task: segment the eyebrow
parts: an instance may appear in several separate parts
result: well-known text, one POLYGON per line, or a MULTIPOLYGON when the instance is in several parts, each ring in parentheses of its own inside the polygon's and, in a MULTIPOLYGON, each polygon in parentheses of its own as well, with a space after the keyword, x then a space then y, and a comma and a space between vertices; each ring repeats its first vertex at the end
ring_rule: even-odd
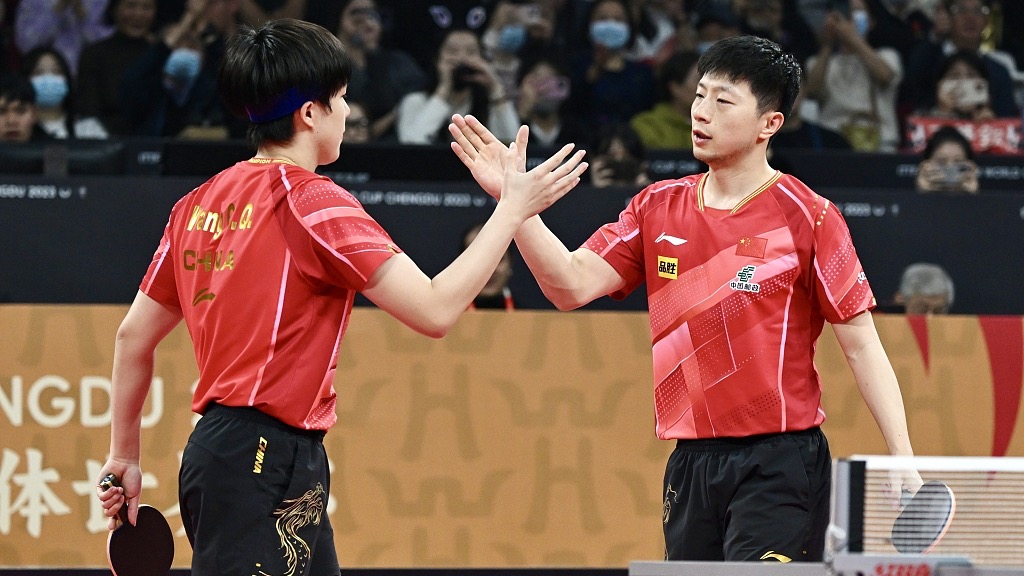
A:
POLYGON ((734 85, 730 83, 722 82, 712 82, 710 86, 702 80, 697 83, 699 88, 707 89, 716 88, 719 90, 735 95, 739 95, 739 94, 734 85))

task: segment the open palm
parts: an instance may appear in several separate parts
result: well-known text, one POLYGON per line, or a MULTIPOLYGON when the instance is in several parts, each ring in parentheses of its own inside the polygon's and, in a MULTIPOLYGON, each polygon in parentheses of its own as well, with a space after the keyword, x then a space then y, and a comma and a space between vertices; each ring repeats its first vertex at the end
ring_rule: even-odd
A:
MULTIPOLYGON (((508 160, 508 148, 500 141, 474 116, 455 115, 448 129, 455 139, 451 145, 452 149, 467 168, 480 186, 491 196, 497 199, 500 195, 505 171, 505 165, 508 160)), ((528 127, 521 126, 516 137, 517 147, 524 152, 528 139, 528 127)))

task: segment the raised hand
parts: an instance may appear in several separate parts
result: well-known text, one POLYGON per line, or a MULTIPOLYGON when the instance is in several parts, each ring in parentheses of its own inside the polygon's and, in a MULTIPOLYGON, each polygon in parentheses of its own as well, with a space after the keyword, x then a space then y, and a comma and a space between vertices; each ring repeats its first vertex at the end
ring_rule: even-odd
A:
MULTIPOLYGON (((579 183, 581 174, 587 169, 588 164, 582 161, 585 152, 581 150, 570 156, 575 145, 569 144, 564 146, 549 158, 529 171, 525 171, 526 161, 526 140, 518 138, 502 153, 501 196, 498 202, 513 206, 524 220, 543 211, 567 193, 579 183)), ((522 129, 519 136, 526 134, 522 129)))
POLYGON ((580 150, 567 160, 575 145, 568 144, 545 161, 528 172, 525 171, 526 151, 529 133, 528 127, 521 126, 513 143, 507 147, 492 134, 479 120, 472 116, 454 115, 449 130, 454 138, 451 147, 479 184, 488 194, 499 200, 510 187, 537 185, 553 195, 548 202, 530 215, 537 214, 578 184, 580 176, 589 165, 581 160, 586 152, 580 150))
MULTIPOLYGON (((448 128, 455 140, 451 144, 452 149, 467 168, 481 187, 490 195, 496 199, 500 198, 506 159, 508 148, 500 141, 477 119, 471 115, 465 117, 455 114, 448 128)), ((520 126, 515 142, 524 154, 528 137, 528 127, 520 126)))

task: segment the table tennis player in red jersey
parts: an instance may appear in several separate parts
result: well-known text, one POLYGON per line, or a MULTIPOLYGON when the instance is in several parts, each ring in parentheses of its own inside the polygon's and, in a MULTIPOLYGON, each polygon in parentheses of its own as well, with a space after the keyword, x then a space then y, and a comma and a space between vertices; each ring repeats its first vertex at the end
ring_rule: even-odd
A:
MULTIPOLYGON (((516 245, 548 298, 561 310, 574 309, 606 294, 621 298, 646 282, 653 348, 656 431, 659 438, 677 441, 663 477, 664 531, 667 560, 821 561, 830 513, 831 456, 820 427, 826 417, 820 403, 822 386, 813 362, 815 345, 826 320, 831 323, 863 396, 892 455, 912 455, 901 391, 869 314, 875 300, 853 246, 848 228, 836 207, 796 179, 771 168, 765 155, 769 140, 782 125, 800 89, 800 69, 795 59, 770 40, 746 36, 719 41, 699 59, 700 82, 691 112, 694 156, 709 166, 707 173, 653 183, 634 197, 616 221, 599 228, 581 248, 571 252, 535 216, 515 234, 516 245)), ((475 118, 455 117, 450 129, 457 138, 452 147, 489 193, 500 194, 501 159, 507 152, 475 118)), ((909 470, 890 478, 889 495, 896 499, 902 488, 919 489, 921 478, 909 470)))
POLYGON ((137 295, 117 333, 112 381, 112 424, 110 454, 99 475, 117 474, 123 487, 98 493, 112 528, 118 510, 126 499, 131 523, 136 519, 141 488, 140 415, 153 373, 155 347, 183 318, 192 338, 200 374, 191 409, 202 415, 183 452, 178 501, 184 526, 193 549, 192 575, 230 574, 333 575, 340 573, 327 509, 329 474, 322 438, 336 420, 335 369, 356 291, 416 331, 442 338, 487 282, 520 225, 574 187, 587 164, 567 146, 529 172, 510 168, 501 187, 500 201, 472 244, 435 278, 428 278, 349 193, 313 170, 338 159, 349 108, 345 101, 351 63, 338 39, 322 27, 296 20, 274 20, 256 30, 245 29, 231 39, 219 76, 224 100, 252 121, 248 137, 258 152, 252 159, 230 166, 177 202, 137 295))

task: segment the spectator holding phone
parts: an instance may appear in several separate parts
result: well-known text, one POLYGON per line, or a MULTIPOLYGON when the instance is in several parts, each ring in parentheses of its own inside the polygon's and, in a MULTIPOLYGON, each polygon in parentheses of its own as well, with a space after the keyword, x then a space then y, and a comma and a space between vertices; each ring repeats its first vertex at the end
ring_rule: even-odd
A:
POLYGON ((520 122, 511 98, 489 62, 484 58, 478 36, 472 30, 454 29, 446 36, 439 49, 436 59, 436 76, 431 90, 408 93, 400 102, 397 115, 397 133, 400 144, 431 144, 449 138, 447 126, 453 114, 470 114, 478 118, 486 118, 495 135, 504 142, 510 142, 515 138, 520 122))
POLYGON ((523 123, 529 126, 531 142, 546 147, 561 146, 570 143, 581 143, 587 141, 590 136, 587 127, 571 117, 562 114, 562 110, 570 94, 570 82, 563 69, 552 59, 541 59, 526 69, 519 83, 517 105, 518 113, 523 123))
POLYGON ((990 97, 987 69, 980 57, 970 52, 961 51, 953 54, 945 60, 935 87, 935 105, 923 115, 930 117, 980 121, 990 119, 995 117, 990 97))
POLYGON ((979 193, 978 169, 970 142, 959 130, 951 126, 946 126, 937 130, 929 139, 923 154, 923 160, 919 165, 915 183, 918 191, 922 193, 973 194, 979 193))
POLYGON ((548 48, 552 39, 554 28, 554 11, 549 5, 544 10, 540 4, 532 2, 513 2, 504 0, 497 3, 486 29, 481 38, 487 57, 508 92, 514 95, 518 78, 522 75, 522 67, 549 53, 548 48))
POLYGON ((592 186, 599 188, 610 186, 626 186, 642 188, 652 182, 646 172, 645 151, 643 143, 627 122, 602 126, 592 147, 593 160, 589 173, 592 186))
POLYGON ((1017 65, 1008 53, 983 50, 982 45, 991 14, 989 3, 984 0, 943 0, 942 8, 949 16, 949 37, 923 41, 915 47, 910 57, 907 68, 905 95, 910 109, 926 109, 936 105, 937 94, 932 88, 937 79, 943 75, 945 59, 956 52, 967 52, 979 58, 987 82, 991 109, 997 117, 1013 117, 1017 115, 1017 105, 1014 98, 1012 74, 1017 65))
POLYGON ((352 60, 352 72, 348 88, 348 96, 365 104, 371 123, 370 129, 372 139, 395 139, 395 126, 398 105, 405 95, 423 89, 427 82, 427 76, 412 56, 402 51, 393 49, 384 43, 382 17, 374 0, 341 0, 336 25, 336 35, 343 43, 352 60))
POLYGON ((854 150, 872 152, 894 152, 901 140, 896 112, 896 98, 903 71, 899 53, 892 48, 871 46, 868 37, 876 18, 864 0, 851 0, 849 18, 837 10, 829 12, 825 19, 820 35, 820 48, 817 55, 808 59, 807 97, 816 99, 820 105, 820 122, 825 127, 843 134, 854 150))

